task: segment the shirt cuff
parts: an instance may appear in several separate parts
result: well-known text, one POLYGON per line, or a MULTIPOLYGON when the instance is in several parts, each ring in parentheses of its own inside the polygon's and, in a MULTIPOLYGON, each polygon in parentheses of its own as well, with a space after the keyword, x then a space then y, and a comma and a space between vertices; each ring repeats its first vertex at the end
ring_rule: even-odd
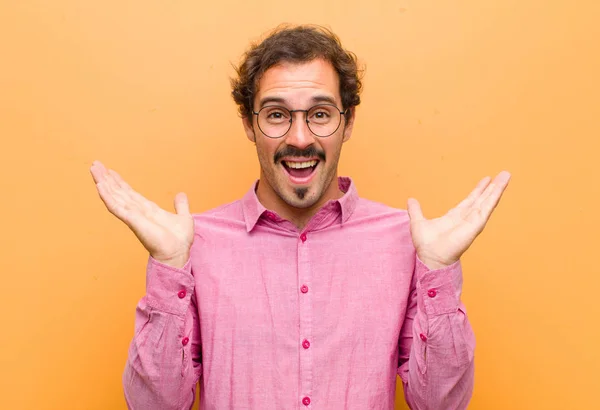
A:
POLYGON ((146 296, 148 305, 155 309, 168 313, 183 316, 186 314, 194 288, 194 279, 191 272, 191 262, 190 258, 182 268, 175 268, 160 262, 149 256, 147 268, 146 287, 146 296))
POLYGON ((455 313, 459 308, 462 289, 462 268, 460 260, 451 265, 440 269, 430 270, 417 256, 416 260, 417 294, 417 301, 419 309, 427 314, 427 316, 436 316, 451 313, 455 313))

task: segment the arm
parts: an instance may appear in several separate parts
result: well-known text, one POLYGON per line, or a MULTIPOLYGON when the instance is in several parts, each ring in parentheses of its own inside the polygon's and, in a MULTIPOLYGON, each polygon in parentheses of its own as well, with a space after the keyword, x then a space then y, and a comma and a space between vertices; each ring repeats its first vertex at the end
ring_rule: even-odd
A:
POLYGON ((430 270, 417 258, 415 272, 405 320, 399 342, 400 349, 398 374, 402 379, 406 401, 412 410, 451 410, 466 409, 473 391, 474 379, 474 358, 475 338, 460 299, 462 287, 462 272, 460 262, 442 269, 430 270))
POLYGON ((137 305, 135 320, 135 330, 123 376, 124 392, 128 408, 133 410, 150 409, 172 410, 190 409, 194 403, 196 385, 201 373, 200 332, 194 290, 194 283, 189 260, 181 270, 158 262, 150 256, 147 271, 147 293, 137 305))
POLYGON ((465 409, 472 394, 474 373, 473 354, 475 343, 473 333, 460 298, 462 287, 462 274, 460 258, 482 231, 510 181, 510 173, 503 171, 492 180, 488 177, 482 179, 467 197, 442 217, 426 220, 417 200, 411 198, 408 202, 411 235, 417 256, 407 311, 400 338, 400 365, 398 372, 403 381, 406 399, 412 409, 452 410, 465 409))
POLYGON ((167 212, 134 190, 113 170, 108 170, 100 161, 95 161, 90 169, 100 197, 109 211, 128 226, 148 251, 150 255, 147 271, 147 295, 139 302, 136 314, 135 332, 123 378, 126 400, 130 409, 189 409, 193 404, 195 386, 200 374, 200 341, 196 302, 194 298, 194 284, 189 257, 194 235, 194 224, 186 195, 182 193, 175 195, 175 213, 167 212))

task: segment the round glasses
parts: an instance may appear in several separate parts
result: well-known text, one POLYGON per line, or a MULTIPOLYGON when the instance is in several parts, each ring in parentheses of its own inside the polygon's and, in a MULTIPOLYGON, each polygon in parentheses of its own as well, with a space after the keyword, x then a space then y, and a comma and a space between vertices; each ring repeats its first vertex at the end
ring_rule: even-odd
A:
POLYGON ((319 104, 307 110, 288 110, 287 108, 279 106, 266 106, 260 109, 258 112, 252 111, 257 117, 258 126, 262 133, 270 138, 282 138, 291 128, 293 120, 293 113, 298 112, 302 112, 306 114, 305 120, 310 131, 315 135, 319 137, 327 137, 335 133, 341 124, 342 116, 346 115, 348 110, 340 111, 334 104, 319 104))

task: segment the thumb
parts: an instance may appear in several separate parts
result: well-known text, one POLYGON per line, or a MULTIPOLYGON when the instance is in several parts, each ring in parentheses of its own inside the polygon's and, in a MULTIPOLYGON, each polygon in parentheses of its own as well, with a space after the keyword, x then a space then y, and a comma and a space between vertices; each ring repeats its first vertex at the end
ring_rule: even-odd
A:
POLYGON ((175 208, 177 214, 182 215, 189 215, 190 213, 188 199, 186 194, 182 192, 176 195, 174 200, 174 204, 175 208))
POLYGON ((409 216, 411 220, 411 221, 416 222, 425 219, 422 212, 419 202, 415 199, 413 198, 409 198, 408 201, 407 208, 409 216))

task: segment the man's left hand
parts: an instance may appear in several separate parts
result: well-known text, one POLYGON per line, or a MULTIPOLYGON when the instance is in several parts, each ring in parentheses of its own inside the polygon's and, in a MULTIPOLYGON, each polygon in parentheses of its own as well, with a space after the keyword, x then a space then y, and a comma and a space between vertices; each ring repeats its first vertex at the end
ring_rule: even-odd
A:
POLYGON ((496 176, 492 182, 490 177, 486 177, 480 181, 472 192, 461 202, 443 216, 433 219, 426 219, 423 215, 419 202, 413 198, 408 199, 408 209, 412 239, 419 259, 430 269, 439 269, 455 263, 468 248, 482 231, 499 201, 509 182, 511 176, 509 172, 503 171, 496 176))

